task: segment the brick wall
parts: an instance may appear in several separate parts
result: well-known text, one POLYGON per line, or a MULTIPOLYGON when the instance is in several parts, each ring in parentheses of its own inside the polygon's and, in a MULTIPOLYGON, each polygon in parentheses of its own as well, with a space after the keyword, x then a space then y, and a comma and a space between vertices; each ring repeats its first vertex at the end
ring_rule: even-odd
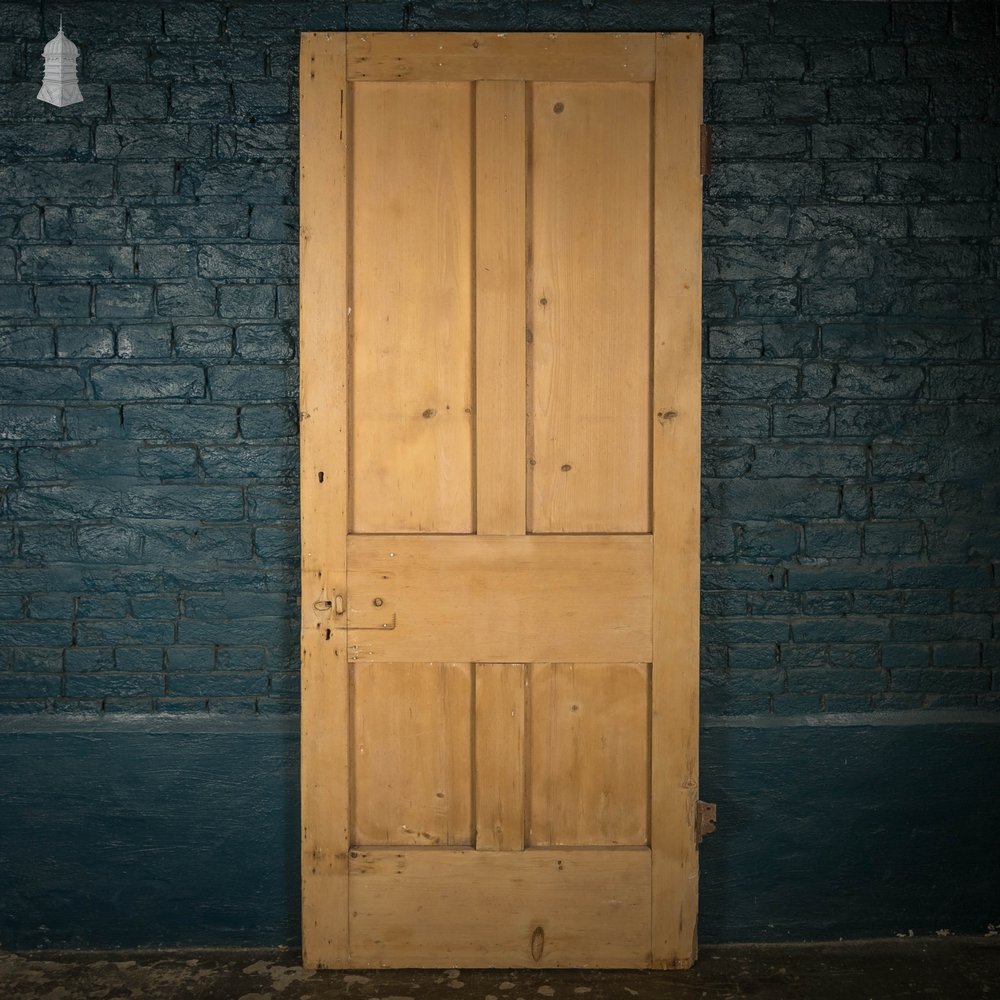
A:
POLYGON ((998 6, 988 3, 527 0, 408 2, 5 2, 0 10, 0 712, 279 712, 297 709, 296 276, 297 32, 316 29, 691 30, 706 33, 706 116, 715 133, 715 164, 705 199, 703 706, 708 715, 1000 707, 997 560, 1000 555, 1000 292, 998 6), (58 110, 37 101, 43 47, 61 15, 80 51, 84 104, 58 110))

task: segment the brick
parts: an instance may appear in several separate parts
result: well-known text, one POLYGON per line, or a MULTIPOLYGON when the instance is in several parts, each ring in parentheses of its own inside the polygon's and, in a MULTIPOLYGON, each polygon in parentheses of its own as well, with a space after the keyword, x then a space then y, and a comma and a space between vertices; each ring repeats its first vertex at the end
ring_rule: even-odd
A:
POLYGON ((246 361, 280 361, 292 358, 294 353, 293 339, 288 329, 282 326, 257 324, 241 324, 236 331, 236 354, 246 361))
POLYGON ((855 79, 866 75, 869 67, 868 54, 863 46, 824 42, 812 42, 808 48, 809 68, 809 77, 827 80, 846 79, 855 79))
POLYGON ((5 207, 0 204, 0 239, 33 240, 41 237, 41 217, 40 210, 36 207, 13 206, 5 207))
POLYGON ((116 284, 97 285, 95 293, 95 314, 98 319, 130 319, 146 317, 152 315, 153 296, 153 286, 134 283, 118 283, 116 284))
POLYGON ((161 358, 168 357, 171 352, 171 327, 165 324, 144 324, 138 325, 126 324, 118 327, 117 340, 117 356, 124 359, 161 358))
POLYGON ((822 169, 819 164, 805 163, 786 163, 763 161, 748 161, 739 163, 723 162, 716 165, 707 181, 710 198, 746 198, 772 203, 793 202, 818 198, 822 184, 822 169))
POLYGON ((36 441, 48 439, 59 439, 62 435, 62 409, 54 406, 24 405, 8 405, 0 404, 0 440, 29 440, 36 441))
POLYGON ((211 239, 247 237, 249 229, 248 208, 242 205, 213 205, 210 211, 199 205, 172 205, 138 206, 130 210, 130 232, 138 239, 211 239))
POLYGON ((91 372, 91 380, 96 398, 129 400, 154 398, 161 399, 173 398, 194 399, 202 398, 205 393, 205 372, 199 365, 163 365, 115 364, 94 367, 91 372))
POLYGON ((798 311, 799 292, 796 284, 791 281, 779 282, 747 281, 736 283, 732 286, 736 296, 736 310, 741 317, 749 319, 775 319, 794 316, 798 311))
POLYGON ((178 611, 178 603, 176 597, 170 596, 135 596, 130 602, 131 614, 137 618, 154 618, 167 619, 174 618, 178 611))
POLYGON ((828 357, 847 358, 865 358, 881 360, 925 359, 944 360, 965 358, 978 359, 982 357, 982 341, 981 330, 977 325, 925 323, 916 322, 903 324, 881 323, 877 325, 845 324, 826 324, 823 333, 823 354, 828 357))
POLYGON ((866 40, 883 37, 889 25, 889 5, 879 3, 859 4, 842 0, 777 0, 773 7, 773 29, 776 36, 786 36, 811 38, 830 38, 866 40))
POLYGON ((839 491, 835 486, 796 479, 787 480, 779 479, 755 480, 735 479, 708 481, 704 484, 703 497, 705 512, 708 516, 737 517, 742 519, 765 520, 776 517, 802 520, 817 517, 832 517, 838 515, 839 491))
POLYGON ((258 528, 255 532, 254 544, 255 552, 261 559, 285 562, 289 560, 294 560, 298 557, 299 541, 297 534, 284 528, 258 528))
POLYGON ((85 69, 85 76, 90 79, 114 82, 123 81, 134 81, 139 82, 145 80, 147 73, 147 50, 145 45, 127 45, 117 44, 109 47, 89 48, 83 54, 83 65, 85 69))
MULTIPOLYGON (((762 123, 749 125, 723 123, 712 127, 712 155, 716 163, 731 160, 788 159, 800 160, 806 158, 808 135, 806 127, 801 125, 778 125, 762 123)), ((764 221, 768 217, 766 212, 758 209, 758 214, 764 221)), ((706 209, 713 207, 707 204, 706 209)))
POLYGON ((0 192, 18 192, 18 200, 45 201, 52 199, 79 198, 95 199, 111 197, 113 189, 114 169, 110 164, 63 162, 34 162, 30 164, 0 164, 0 192))
POLYGON ((810 558, 852 559, 861 557, 861 532, 858 526, 848 523, 816 523, 807 525, 805 529, 805 551, 810 558))
POLYGON ((913 79, 926 78, 932 80, 952 79, 964 77, 975 78, 988 78, 995 69, 996 46, 957 43, 950 45, 938 44, 931 45, 912 45, 907 48, 907 73, 913 79))
POLYGON ((201 674, 191 672, 169 677, 167 682, 168 692, 174 695, 210 697, 218 695, 228 696, 241 695, 264 695, 267 691, 267 674, 262 672, 239 674, 232 672, 201 674))
POLYGON ((796 622, 791 626, 795 642, 828 642, 837 643, 887 639, 890 633, 890 627, 887 621, 876 617, 846 614, 841 616, 825 618, 818 617, 796 622))
MULTIPOLYGON (((146 558, 163 561, 194 560, 211 565, 221 562, 244 562, 252 557, 251 530, 247 526, 227 527, 204 527, 196 529, 181 527, 169 527, 149 526, 144 533, 144 553, 146 558)), ((212 490, 202 490, 210 496, 212 490)))
POLYGON ((774 398, 793 398, 798 392, 798 370, 792 366, 763 363, 752 365, 733 366, 708 363, 703 367, 705 400, 722 400, 745 401, 755 398, 766 400, 774 398))
POLYGON ((156 310, 159 316, 189 317, 210 316, 215 313, 215 287, 211 283, 195 279, 184 282, 176 282, 157 285, 155 294, 156 310))
POLYGON ((743 50, 741 46, 731 43, 717 43, 707 42, 704 49, 704 58, 706 78, 712 80, 737 79, 741 78, 743 74, 743 50))
POLYGON ((785 524, 751 525, 742 525, 737 538, 737 556, 745 561, 778 560, 790 558, 798 552, 800 545, 800 530, 797 525, 785 524))
POLYGON ((196 161, 186 160, 181 166, 178 178, 179 192, 186 197, 213 198, 236 198, 261 203, 275 202, 282 203, 293 195, 293 173, 288 163, 244 163, 217 161, 196 161))
POLYGON ((975 366, 953 364, 936 366, 931 370, 930 396, 935 399, 973 400, 978 399, 988 402, 995 401, 1000 393, 1000 364, 982 364, 975 366))
POLYGON ((199 469, 196 450, 192 447, 176 446, 151 446, 141 448, 138 453, 137 460, 139 474, 143 477, 161 480, 195 478, 199 469))
POLYGON ((237 413, 235 407, 210 404, 187 405, 155 404, 127 405, 124 410, 124 427, 129 437, 147 440, 173 442, 183 441, 202 442, 208 440, 223 440, 235 437, 237 413))
POLYGON ((235 114, 241 118, 259 119, 287 116, 290 108, 290 96, 288 83, 280 80, 267 80, 269 81, 238 82, 233 85, 234 106, 235 114))
POLYGON ((850 86, 839 85, 830 89, 830 115, 833 120, 844 122, 869 122, 903 121, 926 118, 929 106, 929 91, 926 84, 912 83, 893 84, 882 82, 850 86))
POLYGON ((295 394, 297 376, 285 366, 254 364, 211 365, 208 372, 211 398, 215 401, 237 400, 243 402, 284 401, 295 394))
POLYGON ((110 92, 112 115, 116 122, 139 121, 161 121, 166 117, 168 90, 164 84, 134 83, 116 83, 111 85, 110 92))
POLYGON ((840 366, 834 394, 839 398, 870 398, 879 399, 912 398, 919 394, 925 383, 925 374, 923 369, 906 365, 868 365, 844 364, 840 366))
POLYGON ((59 675, 49 674, 6 674, 0 673, 0 699, 56 697, 61 693, 62 679, 59 675))
POLYGON ((66 408, 65 417, 67 437, 71 440, 100 440, 121 437, 121 412, 118 406, 84 404, 79 406, 71 405, 66 408))
POLYGON ((57 356, 65 358, 105 358, 114 356, 114 338, 112 330, 108 327, 68 326, 57 329, 57 356))
POLYGON ((142 244, 137 247, 137 274, 149 279, 189 278, 197 274, 197 247, 192 244, 175 244, 142 244))
POLYGON ((7 402, 36 401, 81 398, 84 393, 84 383, 78 371, 70 367, 33 366, 29 367, 11 365, 0 366, 0 398, 7 402))
POLYGON ((249 484, 246 489, 249 520, 261 522, 283 522, 293 524, 298 524, 298 492, 296 487, 292 486, 249 484))
MULTIPOLYGON (((26 285, 0 285, 0 315, 9 320, 22 319, 31 319, 34 315, 34 305, 31 287, 26 285)), ((2 259, 2 250, 0 250, 0 259, 2 259)))
POLYGON ((264 478, 285 479, 294 478, 297 472, 297 450, 286 445, 234 445, 230 446, 206 446, 201 449, 201 460, 207 479, 235 480, 264 478))
POLYGON ((19 124, 16 129, 6 128, 0 130, 0 154, 6 161, 51 157, 70 158, 87 157, 90 152, 90 138, 89 127, 49 122, 44 125, 19 124))
POLYGON ((830 432, 830 408, 826 406, 806 403, 807 404, 776 404, 773 408, 774 437, 827 437, 830 432))
POLYGON ((946 239, 958 237, 983 237, 993 235, 1000 235, 1000 230, 995 229, 985 204, 976 204, 960 205, 935 205, 911 209, 914 236, 936 239, 946 239))
POLYGON ((211 131, 207 125, 167 124, 163 123, 151 124, 120 123, 96 126, 96 154, 98 159, 109 160, 144 159, 183 159, 209 155, 211 151, 211 131))
POLYGON ((876 194, 877 182, 877 171, 875 162, 826 162, 824 169, 823 195, 829 200, 850 202, 870 199, 876 194))
POLYGON ((34 291, 36 308, 39 316, 44 318, 79 319, 87 319, 90 314, 91 287, 85 283, 78 285, 37 285, 34 291))
POLYGON ((746 46, 746 56, 747 78, 752 79, 768 80, 789 79, 799 79, 804 75, 806 63, 804 48, 800 45, 776 43, 767 44, 750 44, 746 46))
POLYGON ((907 220, 905 208, 893 206, 873 206, 840 205, 836 206, 809 206, 793 209, 789 232, 791 239, 826 240, 847 240, 855 242, 867 239, 892 239, 905 237, 907 233, 907 220))
MULTIPOLYGON (((295 411, 287 405, 253 405, 240 408, 239 425, 240 435, 246 439, 277 438, 291 438, 297 434, 297 421, 295 411)), ((0 435, 2 435, 2 416, 0 416, 0 435)))
POLYGON ((897 124, 886 125, 866 124, 838 124, 834 125, 816 125, 812 126, 813 156, 825 159, 918 159, 923 156, 924 148, 923 130, 919 125, 897 124))
POLYGON ((162 675, 150 673, 129 674, 111 671, 101 671, 79 675, 66 675, 66 696, 73 698, 94 698, 141 696, 153 696, 163 693, 164 683, 162 675))
POLYGON ((215 664, 215 646, 169 646, 166 651, 167 670, 172 671, 192 671, 197 673, 211 671, 215 664))
POLYGON ((224 6, 219 3, 184 0, 175 0, 169 6, 164 8, 164 35, 173 40, 192 39, 218 39, 222 31, 224 12, 224 6))
POLYGON ((879 669, 850 669, 830 667, 826 668, 789 671, 787 688, 789 692, 822 694, 828 693, 849 694, 861 691, 872 693, 885 690, 887 683, 887 676, 879 669))
POLYGON ((229 358, 233 351, 233 331, 231 327, 223 325, 200 324, 198 325, 179 325, 175 327, 174 336, 175 349, 178 357, 199 358, 229 358))
POLYGON ((0 331, 0 360, 29 361, 38 361, 50 359, 54 356, 54 342, 52 330, 47 327, 2 327, 0 331))
POLYGON ((232 111, 232 99, 230 86, 226 83, 210 83, 188 84, 177 82, 171 86, 171 117, 175 119, 215 121, 228 116, 232 111))
POLYGON ((826 590, 883 590, 887 587, 888 581, 886 570, 872 566, 847 564, 843 565, 832 564, 824 566, 797 566, 790 569, 788 575, 788 589, 795 591, 826 590))
POLYGON ((133 273, 133 253, 131 247, 99 246, 75 246, 25 246, 21 252, 21 268, 23 277, 34 280, 53 278, 60 279, 113 278, 130 277, 133 273))
POLYGON ((280 245, 242 244, 203 245, 198 254, 198 271, 204 277, 225 279, 238 278, 267 278, 277 276, 289 276, 295 274, 297 269, 297 247, 280 245))
POLYGON ((815 443, 806 445, 788 444, 777 446, 756 446, 751 475, 758 477, 806 477, 841 481, 846 478, 856 478, 865 476, 866 466, 865 449, 860 446, 815 443))
POLYGON ((172 195, 174 191, 176 171, 174 162, 153 162, 133 163, 124 160, 117 165, 119 194, 132 198, 146 198, 172 195))
POLYGON ((158 648, 135 648, 123 647, 115 650, 115 669, 119 671, 132 672, 159 672, 163 670, 163 651, 158 648))
POLYGON ((891 686, 894 691, 939 692, 956 694, 984 692, 990 690, 990 672, 986 670, 940 670, 905 668, 900 668, 891 671, 891 686))
POLYGON ((264 50, 256 47, 246 48, 229 44, 206 45, 203 41, 195 42, 157 41, 152 47, 148 61, 149 73, 154 80, 180 80, 186 82, 208 82, 260 78, 264 76, 266 68, 264 50))
POLYGON ((225 318, 267 320, 275 315, 275 286, 271 284, 232 284, 218 286, 219 315, 225 318))

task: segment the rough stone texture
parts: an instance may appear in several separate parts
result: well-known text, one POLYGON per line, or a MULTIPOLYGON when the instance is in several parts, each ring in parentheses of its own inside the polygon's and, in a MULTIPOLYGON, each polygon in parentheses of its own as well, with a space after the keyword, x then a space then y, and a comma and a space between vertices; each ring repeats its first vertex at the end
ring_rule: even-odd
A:
POLYGON ((626 994, 644 1000, 657 1000, 666 993, 677 1000, 734 1000, 751 995, 762 1000, 785 1000, 805 993, 816 1000, 854 1000, 861 996, 936 995, 968 999, 990 996, 1000 951, 995 940, 912 940, 796 947, 750 946, 704 949, 700 962, 691 970, 654 974, 633 971, 517 970, 361 970, 354 972, 304 969, 296 963, 297 955, 287 952, 150 952, 130 954, 55 954, 44 959, 0 952, 0 987, 20 1000, 88 1000, 95 996, 141 996, 147 1000, 217 1000, 220 996, 247 1000, 348 1000, 359 995, 417 1000, 452 1000, 457 994, 478 997, 585 997, 589 1000, 610 1000, 626 994))

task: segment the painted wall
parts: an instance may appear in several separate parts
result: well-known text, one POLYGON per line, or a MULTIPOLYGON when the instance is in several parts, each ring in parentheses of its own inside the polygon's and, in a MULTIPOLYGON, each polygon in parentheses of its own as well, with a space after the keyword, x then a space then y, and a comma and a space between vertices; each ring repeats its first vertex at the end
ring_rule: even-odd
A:
POLYGON ((720 801, 721 831, 704 845, 703 938, 719 941, 982 929, 1000 921, 1000 854, 983 829, 996 829, 1000 656, 996 564, 1000 551, 1000 294, 998 290, 1000 61, 996 4, 970 2, 443 0, 436 2, 4 2, 0 11, 0 741, 4 814, 0 824, 0 947, 296 942, 297 515, 296 452, 297 37, 299 30, 693 30, 706 34, 706 117, 715 132, 715 165, 705 195, 703 639, 704 797, 720 801), (81 53, 83 104, 58 110, 37 101, 43 46, 62 16, 81 53))

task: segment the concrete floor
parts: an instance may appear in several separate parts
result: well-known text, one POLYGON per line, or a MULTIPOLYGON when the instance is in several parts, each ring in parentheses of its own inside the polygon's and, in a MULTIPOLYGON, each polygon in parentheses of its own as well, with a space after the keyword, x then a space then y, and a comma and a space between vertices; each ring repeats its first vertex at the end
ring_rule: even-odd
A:
POLYGON ((381 971, 357 973, 307 971, 296 965, 297 955, 287 952, 147 952, 134 954, 48 953, 18 954, 0 952, 0 999, 5 1000, 438 1000, 613 1000, 721 1000, 750 997, 758 1000, 893 1000, 897 998, 1000 998, 1000 937, 979 938, 913 939, 809 945, 704 947, 699 964, 690 971, 669 973, 568 971, 381 971))

